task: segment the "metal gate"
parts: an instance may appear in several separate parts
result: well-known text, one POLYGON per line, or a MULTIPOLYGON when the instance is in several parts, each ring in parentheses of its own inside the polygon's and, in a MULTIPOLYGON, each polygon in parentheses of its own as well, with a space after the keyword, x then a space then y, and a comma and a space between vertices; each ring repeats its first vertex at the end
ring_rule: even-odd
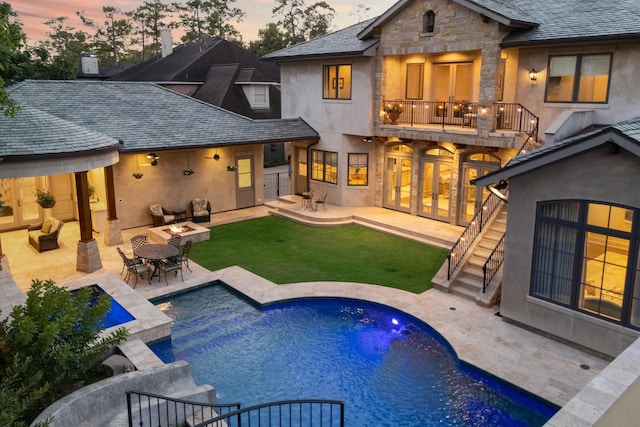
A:
POLYGON ((278 197, 292 194, 291 187, 291 179, 288 171, 274 171, 272 172, 265 169, 264 176, 264 195, 265 201, 270 201, 277 200, 278 197))

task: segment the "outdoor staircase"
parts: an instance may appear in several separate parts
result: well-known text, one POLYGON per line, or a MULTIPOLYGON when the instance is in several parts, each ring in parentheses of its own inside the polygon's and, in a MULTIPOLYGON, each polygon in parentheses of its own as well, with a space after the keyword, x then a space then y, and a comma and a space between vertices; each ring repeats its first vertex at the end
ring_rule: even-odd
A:
POLYGON ((499 301, 502 275, 501 268, 483 293, 484 272, 483 267, 494 250, 506 232, 507 214, 507 205, 503 203, 485 228, 476 240, 460 266, 448 281, 446 277, 446 262, 433 280, 433 284, 437 288, 469 299, 484 307, 494 306, 499 301))

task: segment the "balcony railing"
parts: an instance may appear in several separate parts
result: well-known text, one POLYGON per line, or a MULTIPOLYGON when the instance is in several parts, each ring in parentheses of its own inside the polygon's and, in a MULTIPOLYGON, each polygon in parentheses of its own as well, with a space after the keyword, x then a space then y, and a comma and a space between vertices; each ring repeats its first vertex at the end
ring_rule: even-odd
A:
MULTIPOLYGON (((494 103, 491 109, 481 106, 475 102, 455 102, 423 101, 397 100, 383 100, 383 112, 397 105, 402 110, 396 118, 392 113, 385 113, 384 124, 396 124, 404 126, 437 126, 442 128, 453 127, 476 129, 478 117, 484 114, 492 114, 492 131, 507 131, 520 132, 529 134, 537 128, 539 118, 520 104, 512 103, 494 103)), ((536 140, 537 135, 533 135, 536 140)))

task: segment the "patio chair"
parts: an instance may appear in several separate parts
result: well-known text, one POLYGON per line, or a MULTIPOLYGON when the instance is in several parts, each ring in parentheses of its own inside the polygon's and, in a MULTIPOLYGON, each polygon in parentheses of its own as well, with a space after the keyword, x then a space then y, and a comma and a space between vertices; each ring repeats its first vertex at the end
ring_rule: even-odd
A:
POLYGON ((62 221, 52 217, 46 217, 44 222, 36 225, 28 226, 28 240, 31 245, 40 252, 46 251, 59 248, 58 239, 60 231, 64 223, 62 221))
POLYGON ((170 237, 167 243, 168 244, 177 248, 178 249, 180 248, 180 244, 181 242, 182 236, 178 234, 175 234, 170 237))
POLYGON ((326 213, 327 208, 326 207, 326 199, 328 194, 326 192, 323 196, 314 201, 314 211, 318 211, 317 210, 319 203, 323 208, 323 209, 326 213))
POLYGON ((210 222, 211 204, 207 199, 201 198, 197 198, 191 201, 192 222, 196 223, 205 222, 210 222))
POLYGON ((148 207, 148 211, 152 217, 154 227, 157 227, 169 224, 176 223, 176 217, 175 213, 164 208, 159 204, 153 204, 148 207))
POLYGON ((148 237, 145 235, 134 235, 130 240, 133 252, 134 250, 134 253, 136 249, 142 246, 149 244, 148 237))
POLYGON ((116 247, 117 251, 121 257, 124 265, 123 272, 125 267, 127 272, 124 280, 128 283, 132 273, 136 278, 134 285, 134 289, 137 285, 138 275, 143 278, 142 274, 146 272, 149 280, 149 272, 150 270, 148 265, 138 261, 137 259, 128 258, 120 248, 116 247))
POLYGON ((158 281, 160 281, 160 277, 162 273, 164 273, 165 281, 166 285, 168 286, 167 274, 174 271, 177 278, 177 272, 180 271, 181 276, 181 280, 184 281, 183 277, 182 268, 182 262, 178 254, 178 256, 170 258, 161 262, 157 263, 156 267, 158 274, 158 281))
POLYGON ((180 260, 182 264, 184 264, 189 271, 192 272, 189 266, 189 260, 188 256, 192 246, 192 240, 187 240, 187 241, 182 248, 182 249, 179 255, 180 260))

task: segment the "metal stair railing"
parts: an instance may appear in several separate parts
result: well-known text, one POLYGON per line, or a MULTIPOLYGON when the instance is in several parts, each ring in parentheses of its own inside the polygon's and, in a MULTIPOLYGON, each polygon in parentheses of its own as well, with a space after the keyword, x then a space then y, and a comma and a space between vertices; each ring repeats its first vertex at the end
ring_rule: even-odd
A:
POLYGON ((317 426, 326 427, 344 427, 344 402, 335 400, 305 399, 303 400, 290 400, 274 402, 248 407, 231 412, 194 425, 193 427, 227 427, 258 426, 262 427, 279 426, 313 427, 317 426))
POLYGON ((148 427, 167 427, 180 425, 184 425, 186 419, 190 418, 209 419, 220 415, 221 414, 237 411, 240 407, 240 403, 220 404, 211 404, 168 397, 145 392, 129 391, 126 394, 127 400, 128 426, 148 427))
POLYGON ((483 229, 491 216, 503 202, 499 197, 492 193, 484 201, 482 206, 477 212, 450 251, 447 258, 448 263, 447 280, 450 280, 452 274, 458 266, 470 248, 472 244, 483 229))
POLYGON ((504 259, 504 255, 505 239, 506 234, 503 234, 500 240, 496 245, 483 266, 483 294, 485 293, 488 286, 502 264, 504 259))
MULTIPOLYGON (((492 193, 485 200, 481 208, 476 213, 457 241, 452 248, 447 257, 448 266, 447 275, 447 280, 450 280, 452 274, 458 266, 477 237, 483 229, 491 216, 499 206, 501 206, 502 200, 496 195, 492 193)), ((526 133, 526 138, 519 151, 505 166, 509 165, 510 162, 517 157, 540 146, 537 140, 538 126, 538 118, 522 107, 529 114, 533 117, 529 120, 533 123, 533 127, 526 133)), ((508 194, 508 186, 503 192, 503 194, 508 194)))

